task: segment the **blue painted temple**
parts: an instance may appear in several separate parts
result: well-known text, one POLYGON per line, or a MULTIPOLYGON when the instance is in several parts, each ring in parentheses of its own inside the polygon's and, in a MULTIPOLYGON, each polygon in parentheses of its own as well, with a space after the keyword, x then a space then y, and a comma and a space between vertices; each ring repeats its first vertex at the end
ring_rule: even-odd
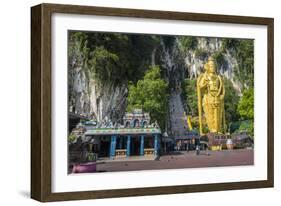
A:
POLYGON ((99 124, 99 123, 92 124, 88 122, 85 123, 86 132, 84 134, 84 139, 92 144, 92 152, 97 153, 99 157, 109 157, 113 159, 121 157, 140 156, 153 156, 158 157, 161 145, 161 131, 157 123, 151 123, 149 114, 142 111, 143 110, 135 109, 134 111, 129 113, 125 113, 123 120, 123 124, 114 124, 110 121, 106 121, 99 124))

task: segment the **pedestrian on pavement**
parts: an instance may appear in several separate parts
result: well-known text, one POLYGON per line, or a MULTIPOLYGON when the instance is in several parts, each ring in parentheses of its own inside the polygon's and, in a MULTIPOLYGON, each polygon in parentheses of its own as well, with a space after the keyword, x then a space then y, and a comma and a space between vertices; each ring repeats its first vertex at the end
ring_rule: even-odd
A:
POLYGON ((196 155, 199 155, 200 153, 200 149, 198 145, 196 145, 196 155))

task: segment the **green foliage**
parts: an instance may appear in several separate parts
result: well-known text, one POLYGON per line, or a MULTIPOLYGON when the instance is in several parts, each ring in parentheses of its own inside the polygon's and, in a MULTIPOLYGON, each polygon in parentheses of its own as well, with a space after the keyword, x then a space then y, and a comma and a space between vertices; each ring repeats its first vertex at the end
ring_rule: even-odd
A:
POLYGON ((245 89, 243 92, 242 98, 240 100, 238 106, 238 111, 240 115, 243 119, 254 119, 254 89, 252 88, 248 88, 250 89, 245 89))
MULTIPOLYGON (((128 87, 127 110, 130 111, 136 108, 141 108, 145 111, 150 113, 152 121, 157 120, 162 129, 165 124, 167 111, 168 84, 161 77, 164 72, 157 66, 149 69, 151 61, 151 54, 155 49, 159 49, 162 39, 168 50, 175 43, 175 36, 140 35, 134 34, 102 33, 94 32, 81 32, 71 31, 68 38, 69 40, 68 55, 69 61, 69 68, 79 67, 86 71, 85 75, 91 75, 101 82, 108 81, 114 84, 121 84, 131 82, 128 87)), ((253 89, 254 83, 254 41, 245 39, 233 39, 223 38, 220 50, 212 54, 219 69, 225 61, 225 55, 229 53, 237 59, 238 66, 233 68, 234 80, 242 84, 243 95, 240 99, 230 80, 224 79, 224 83, 226 92, 224 101, 226 122, 229 125, 230 131, 241 130, 247 126, 236 123, 239 119, 253 121, 254 115, 254 93, 253 89)), ((196 85, 196 80, 186 79, 183 83, 183 97, 188 107, 188 113, 194 117, 198 116, 196 85)), ((195 51, 195 57, 205 61, 211 52, 203 48, 198 48, 198 37, 191 37, 181 36, 177 38, 180 44, 180 52, 185 53, 190 50, 195 51)), ((160 61, 160 54, 157 50, 155 59, 156 63, 160 61)), ((177 61, 176 64, 181 64, 177 61)), ((72 139, 75 137, 68 137, 72 139)))
POLYGON ((248 88, 250 89, 245 89, 243 92, 243 94, 238 104, 238 106, 237 110, 239 113, 243 121, 242 120, 238 130, 235 131, 238 132, 245 132, 249 134, 252 138, 254 135, 254 89, 252 88, 248 88))
POLYGON ((162 78, 161 80, 160 70, 159 66, 155 66, 150 68, 145 74, 143 79, 138 81, 136 85, 132 84, 129 85, 129 91, 127 99, 127 111, 132 111, 137 108, 150 113, 151 119, 153 121, 157 120, 161 128, 164 129, 166 119, 168 100, 167 89, 168 85, 162 78))
POLYGON ((236 50, 237 50, 237 57, 239 68, 240 68, 236 74, 238 77, 241 83, 246 85, 249 87, 253 87, 254 83, 254 41, 252 40, 240 40, 239 43, 239 45, 236 50))
MULTIPOLYGON (((202 129, 203 133, 207 134, 208 133, 210 132, 208 127, 207 126, 206 122, 205 125, 203 122, 202 129)), ((199 130, 198 131, 199 133, 199 130)))
POLYGON ((224 104, 225 114, 226 124, 230 126, 231 122, 238 121, 240 117, 240 116, 237 110, 237 106, 240 98, 239 97, 237 91, 235 90, 231 81, 225 78, 224 79, 225 95, 224 100, 224 104))
POLYGON ((77 137, 77 136, 72 133, 70 133, 68 137, 68 142, 71 142, 69 143, 76 141, 77 137))
POLYGON ((89 50, 87 46, 88 43, 87 38, 88 38, 86 34, 82 32, 77 32, 69 34, 69 43, 68 54, 69 62, 70 66, 79 66, 84 67, 86 63, 87 63, 89 50))
POLYGON ((166 36, 162 36, 163 43, 164 43, 167 48, 171 48, 173 45, 175 40, 175 36, 172 36, 168 35, 166 36))
POLYGON ((196 79, 185 79, 184 83, 182 84, 184 88, 183 90, 184 94, 184 97, 186 101, 188 108, 188 113, 192 115, 193 116, 197 116, 198 114, 198 105, 197 103, 198 101, 196 89, 196 79))
POLYGON ((222 41, 222 50, 224 51, 228 49, 229 50, 234 50, 232 49, 236 50, 235 49, 239 44, 239 40, 237 39, 223 38, 222 41))
POLYGON ((183 52, 187 52, 190 49, 194 50, 197 47, 198 41, 196 37, 188 36, 181 36, 183 37, 179 37, 179 41, 181 45, 181 49, 183 52))
POLYGON ((208 56, 208 52, 206 50, 199 48, 198 47, 195 51, 195 56, 200 59, 206 59, 208 56))
POLYGON ((69 63, 73 66, 78 66, 87 71, 98 80, 102 81, 106 80, 115 83, 121 83, 129 81, 135 82, 144 75, 145 70, 142 68, 148 68, 151 57, 151 52, 159 42, 159 38, 156 36, 146 35, 142 35, 110 33, 82 32, 76 32, 74 31, 69 33, 69 63))
POLYGON ((224 61, 224 56, 222 51, 219 51, 215 52, 212 56, 214 59, 218 69, 219 68, 220 68, 224 61))
POLYGON ((234 122, 230 122, 229 125, 229 131, 231 134, 235 132, 235 131, 239 131, 239 128, 241 124, 241 121, 236 121, 234 122))
POLYGON ((96 161, 96 155, 94 153, 90 152, 87 154, 87 160, 90 162, 96 161))
POLYGON ((253 119, 249 120, 242 120, 234 122, 231 123, 230 128, 230 133, 246 133, 250 135, 252 137, 254 137, 254 123, 253 119))
POLYGON ((248 134, 253 138, 254 136, 254 121, 252 120, 248 120, 246 121, 242 121, 238 131, 240 132, 238 133, 244 132, 248 134))
POLYGON ((91 68, 93 71, 93 72, 99 80, 104 81, 109 80, 113 78, 113 76, 117 75, 117 72, 119 71, 114 70, 118 61, 119 61, 119 57, 116 54, 112 53, 105 49, 104 48, 103 46, 99 47, 96 47, 94 51, 91 53, 92 59, 90 60, 91 68))
POLYGON ((235 56, 237 60, 238 64, 238 67, 234 68, 234 70, 235 80, 239 81, 242 85, 243 87, 242 89, 246 88, 253 87, 254 81, 254 42, 253 40, 241 39, 223 39, 222 42, 222 51, 230 50, 235 56))

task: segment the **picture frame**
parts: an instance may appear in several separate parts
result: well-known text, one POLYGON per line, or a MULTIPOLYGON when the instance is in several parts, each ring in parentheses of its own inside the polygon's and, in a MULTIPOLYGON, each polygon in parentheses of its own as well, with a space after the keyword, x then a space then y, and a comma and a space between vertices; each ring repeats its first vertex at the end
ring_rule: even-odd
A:
POLYGON ((31 8, 31 198, 35 199, 42 202, 89 199, 151 195, 184 193, 243 189, 274 187, 274 19, 270 18, 238 16, 178 12, 129 9, 98 7, 71 5, 49 4, 41 4, 31 8), (133 21, 137 18, 145 19, 147 22, 151 19, 175 21, 190 22, 194 24, 200 22, 230 24, 239 24, 247 27, 248 25, 265 26, 267 31, 267 56, 266 61, 267 69, 267 121, 263 120, 262 124, 267 125, 266 168, 266 178, 263 180, 248 180, 229 182, 208 183, 156 186, 145 186, 145 187, 102 189, 79 191, 57 192, 52 191, 52 187, 54 179, 52 175, 53 167, 52 156, 58 154, 53 154, 52 145, 52 123, 53 119, 52 106, 52 90, 57 88, 52 83, 52 48, 54 43, 52 40, 52 16, 55 14, 62 14, 107 17, 124 17, 133 21))

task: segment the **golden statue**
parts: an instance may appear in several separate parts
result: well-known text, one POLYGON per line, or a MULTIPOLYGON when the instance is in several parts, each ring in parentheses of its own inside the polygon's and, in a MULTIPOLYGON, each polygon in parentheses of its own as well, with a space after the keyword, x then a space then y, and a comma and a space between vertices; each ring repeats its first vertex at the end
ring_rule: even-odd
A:
POLYGON ((199 75, 197 82, 198 109, 199 119, 199 125, 200 135, 203 135, 202 122, 202 107, 208 128, 211 133, 221 133, 225 132, 225 121, 224 104, 224 100, 225 90, 223 80, 221 76, 216 73, 216 66, 212 57, 209 57, 208 62, 204 66, 205 72, 199 75))

